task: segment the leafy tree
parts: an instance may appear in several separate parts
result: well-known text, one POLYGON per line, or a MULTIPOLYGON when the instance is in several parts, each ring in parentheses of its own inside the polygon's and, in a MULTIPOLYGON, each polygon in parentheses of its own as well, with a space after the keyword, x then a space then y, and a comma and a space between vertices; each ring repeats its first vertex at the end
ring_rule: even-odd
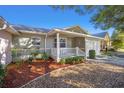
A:
POLYGON ((91 21, 95 26, 96 28, 100 28, 104 30, 106 30, 110 28, 113 28, 117 30, 121 30, 124 31, 124 6, 116 5, 110 5, 112 6, 108 5, 110 6, 106 5, 94 5, 90 6, 92 5, 85 6, 71 5, 72 6, 62 5, 58 6, 54 5, 56 6, 52 6, 52 8, 57 9, 65 10, 69 9, 73 10, 80 15, 82 15, 86 13, 92 13, 91 21))
POLYGON ((113 46, 116 50, 120 48, 122 48, 123 44, 122 40, 116 39, 114 40, 113 40, 112 44, 113 46))
POLYGON ((113 32, 112 37, 112 44, 115 49, 122 48, 124 48, 124 32, 122 31, 117 31, 117 30, 113 32))

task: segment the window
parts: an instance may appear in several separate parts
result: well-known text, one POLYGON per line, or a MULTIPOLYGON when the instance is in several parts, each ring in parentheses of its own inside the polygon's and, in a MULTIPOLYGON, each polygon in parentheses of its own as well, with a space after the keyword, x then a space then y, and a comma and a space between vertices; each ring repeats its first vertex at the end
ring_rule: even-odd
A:
POLYGON ((32 45, 36 46, 40 46, 40 41, 42 40, 38 37, 33 37, 32 40, 32 45))
MULTIPOLYGON (((65 48, 66 46, 66 38, 60 38, 59 42, 60 40, 60 48, 65 48)), ((57 45, 57 39, 54 39, 54 46, 56 49, 57 45)))

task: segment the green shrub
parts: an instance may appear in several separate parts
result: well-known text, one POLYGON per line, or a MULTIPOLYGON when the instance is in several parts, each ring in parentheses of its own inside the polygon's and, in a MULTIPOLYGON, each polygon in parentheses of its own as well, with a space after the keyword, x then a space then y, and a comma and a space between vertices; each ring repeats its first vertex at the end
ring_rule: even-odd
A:
POLYGON ((70 57, 65 59, 66 64, 73 64, 74 62, 73 57, 70 57))
POLYGON ((89 50, 89 58, 94 59, 95 59, 96 55, 96 54, 95 50, 89 50))
POLYGON ((28 60, 28 63, 31 64, 33 59, 33 57, 31 55, 28 60))
POLYGON ((49 55, 47 53, 43 53, 42 58, 44 60, 48 60, 49 59, 49 55))
POLYGON ((84 62, 84 57, 80 56, 75 56, 77 57, 72 57, 64 58, 60 60, 60 64, 74 64, 84 62))
POLYGON ((60 61, 60 64, 65 64, 66 62, 64 58, 63 57, 60 61))
POLYGON ((4 79, 6 75, 6 70, 4 69, 2 64, 0 64, 0 86, 1 88, 4 82, 4 79))

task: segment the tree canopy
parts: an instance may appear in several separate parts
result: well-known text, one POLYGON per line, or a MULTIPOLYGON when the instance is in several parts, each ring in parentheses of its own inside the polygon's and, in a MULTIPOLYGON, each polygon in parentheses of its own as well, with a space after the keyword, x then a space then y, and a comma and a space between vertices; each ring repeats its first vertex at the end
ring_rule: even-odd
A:
POLYGON ((110 28, 113 28, 117 30, 121 30, 124 31, 124 6, 118 5, 108 5, 110 6, 106 5, 91 5, 83 6, 79 5, 81 6, 77 5, 61 5, 57 6, 55 5, 51 7, 55 9, 60 9, 64 11, 65 10, 69 9, 74 10, 77 14, 82 15, 86 14, 87 13, 92 13, 91 21, 94 25, 96 28, 100 28, 104 30, 106 30, 110 28))
POLYGON ((124 49, 124 32, 123 31, 119 31, 115 30, 112 35, 112 44, 115 49, 122 48, 124 49))

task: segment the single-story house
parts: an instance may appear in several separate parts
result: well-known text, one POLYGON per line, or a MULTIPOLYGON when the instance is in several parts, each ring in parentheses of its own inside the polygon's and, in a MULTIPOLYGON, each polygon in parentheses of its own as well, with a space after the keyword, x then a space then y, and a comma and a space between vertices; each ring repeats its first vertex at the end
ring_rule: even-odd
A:
POLYGON ((101 40, 100 44, 101 50, 105 50, 107 47, 109 49, 111 46, 111 39, 108 33, 109 32, 103 32, 99 33, 93 35, 99 37, 103 38, 103 40, 101 40))
MULTIPOLYGON (((103 39, 103 38, 91 35, 86 31, 79 26, 74 26, 60 29, 60 28, 51 29, 39 28, 35 28, 22 25, 13 25, 8 23, 4 18, 0 17, 0 25, 1 23, 0 30, 0 62, 3 64, 7 64, 11 62, 12 60, 12 54, 13 56, 11 49, 24 50, 20 52, 22 58, 24 58, 28 56, 31 52, 29 51, 34 50, 42 51, 48 52, 51 57, 59 62, 60 59, 66 57, 77 56, 83 56, 87 57, 90 49, 91 50, 92 49, 96 51, 96 55, 99 55, 100 53, 100 43, 103 39)), ((18 54, 17 56, 19 56, 18 54)))

